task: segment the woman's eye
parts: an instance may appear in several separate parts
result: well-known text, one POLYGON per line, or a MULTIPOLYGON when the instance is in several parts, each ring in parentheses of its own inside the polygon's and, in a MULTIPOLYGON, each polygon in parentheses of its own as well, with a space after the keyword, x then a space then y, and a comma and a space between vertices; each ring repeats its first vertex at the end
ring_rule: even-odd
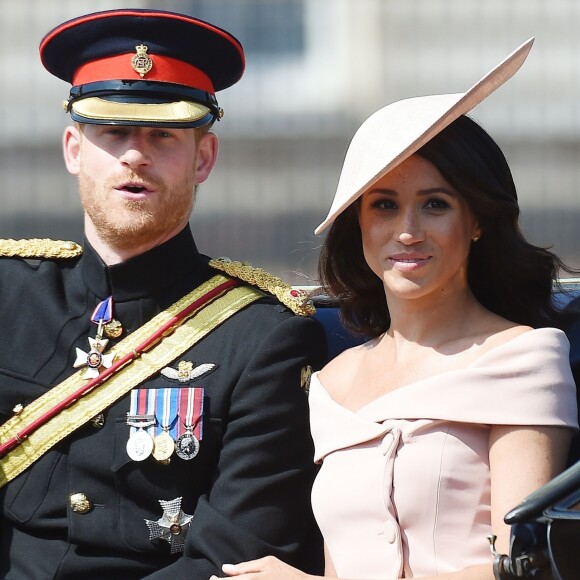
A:
POLYGON ((449 208, 449 204, 445 201, 440 199, 431 199, 425 204, 426 209, 433 209, 440 210, 449 208))
POLYGON ((373 202, 371 207, 379 209, 383 209, 392 210, 397 208, 396 204, 393 200, 385 199, 381 199, 374 202, 373 202))

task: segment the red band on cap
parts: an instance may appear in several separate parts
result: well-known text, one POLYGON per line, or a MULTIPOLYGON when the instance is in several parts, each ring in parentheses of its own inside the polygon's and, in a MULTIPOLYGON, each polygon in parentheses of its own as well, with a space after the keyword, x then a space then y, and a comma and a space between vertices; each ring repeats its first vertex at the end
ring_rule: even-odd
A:
POLYGON ((132 59, 136 53, 126 53, 88 62, 78 68, 72 80, 74 86, 95 82, 111 80, 141 80, 176 83, 215 94, 213 85, 209 77, 201 70, 187 63, 170 57, 158 55, 150 55, 153 62, 152 69, 142 77, 132 66, 132 59))
POLYGON ((217 34, 230 43, 235 47, 239 55, 243 68, 245 64, 245 55, 242 47, 235 38, 225 31, 204 21, 188 17, 182 14, 158 11, 149 11, 145 9, 139 9, 135 10, 127 9, 121 9, 117 10, 104 11, 86 15, 66 22, 57 27, 45 36, 40 45, 41 58, 47 44, 64 31, 85 23, 105 18, 126 17, 153 18, 165 18, 169 20, 177 20, 193 24, 217 34))

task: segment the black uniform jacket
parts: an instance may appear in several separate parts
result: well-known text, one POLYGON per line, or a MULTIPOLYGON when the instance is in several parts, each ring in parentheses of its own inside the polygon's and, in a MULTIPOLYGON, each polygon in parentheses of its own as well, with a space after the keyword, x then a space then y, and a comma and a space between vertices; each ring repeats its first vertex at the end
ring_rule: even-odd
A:
MULTIPOLYGON (((320 538, 310 509, 310 490, 314 474, 312 439, 309 432, 307 398, 300 385, 302 369, 309 365, 315 370, 325 363, 326 344, 322 328, 315 319, 296 316, 273 298, 262 299, 236 314, 169 365, 175 369, 179 361, 216 365, 214 370, 197 381, 181 383, 158 373, 138 388, 204 387, 204 432, 197 457, 187 461, 173 455, 168 465, 151 458, 135 462, 127 455, 129 394, 104 412, 104 426, 89 423, 73 433, 0 491, 3 508, 0 544, 0 577, 11 579, 84 579, 177 578, 203 580, 220 573, 220 565, 273 554, 310 572, 319 572, 322 560, 320 538), (194 515, 186 537, 184 552, 171 555, 169 542, 150 538, 145 520, 159 521, 163 512, 159 500, 169 501, 181 497, 183 512, 194 515), (84 493, 93 507, 83 514, 70 508, 70 495, 84 493)), ((33 262, 19 259, 0 259, 0 422, 6 421, 17 403, 27 404, 75 372, 76 347, 89 351, 88 337, 95 337, 96 325, 89 320, 97 303, 112 294, 115 316, 125 328, 120 340, 216 273, 198 251, 188 228, 165 244, 124 263, 107 267, 87 243, 82 258, 33 262)))

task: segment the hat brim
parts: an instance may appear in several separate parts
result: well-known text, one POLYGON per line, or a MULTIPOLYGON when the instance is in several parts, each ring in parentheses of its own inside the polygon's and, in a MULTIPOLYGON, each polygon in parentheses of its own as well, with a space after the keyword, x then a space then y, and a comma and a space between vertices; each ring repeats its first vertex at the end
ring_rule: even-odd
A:
POLYGON ((119 102, 96 97, 80 99, 71 104, 70 111, 72 119, 80 123, 89 124, 104 124, 154 126, 190 128, 204 125, 211 121, 213 115, 210 109, 198 103, 186 101, 159 103, 119 102))
POLYGON ((531 37, 496 66, 464 93, 425 96, 407 99, 390 104, 371 115, 356 132, 348 148, 332 205, 326 218, 315 230, 315 234, 320 234, 349 206, 375 183, 414 153, 456 119, 471 110, 515 74, 525 61, 535 39, 531 37))

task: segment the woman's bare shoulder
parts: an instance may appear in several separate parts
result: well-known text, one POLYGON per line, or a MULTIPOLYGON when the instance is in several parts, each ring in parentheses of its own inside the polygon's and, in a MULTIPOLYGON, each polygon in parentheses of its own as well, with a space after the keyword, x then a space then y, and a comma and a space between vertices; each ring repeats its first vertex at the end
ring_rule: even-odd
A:
POLYGON ((377 339, 373 339, 363 344, 352 347, 344 351, 338 355, 328 363, 324 367, 318 374, 320 380, 330 394, 342 391, 353 383, 355 377, 365 355, 376 343, 377 339))
POLYGON ((500 317, 496 317, 491 320, 488 328, 482 332, 482 338, 481 342, 482 350, 487 350, 506 343, 519 336, 533 330, 532 327, 515 323, 500 317))

